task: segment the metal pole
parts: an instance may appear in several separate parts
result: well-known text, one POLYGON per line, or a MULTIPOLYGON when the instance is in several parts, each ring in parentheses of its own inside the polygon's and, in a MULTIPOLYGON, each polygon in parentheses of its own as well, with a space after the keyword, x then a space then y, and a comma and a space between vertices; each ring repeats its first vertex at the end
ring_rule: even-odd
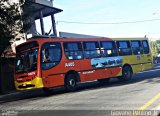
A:
POLYGON ((44 24, 43 17, 43 13, 44 12, 40 11, 40 22, 42 35, 45 35, 44 24))
POLYGON ((2 74, 2 69, 1 71, 2 67, 2 58, 0 58, 0 94, 2 94, 2 89, 3 91, 2 86, 2 79, 3 75, 2 74))
MULTIPOLYGON (((56 38, 57 36, 56 26, 54 14, 52 14, 51 16, 52 24, 53 34, 56 38)), ((52 3, 53 5, 53 1, 55 0, 50 0, 52 3)))
POLYGON ((52 23, 53 33, 56 38, 57 36, 56 26, 54 14, 52 14, 51 17, 52 23))

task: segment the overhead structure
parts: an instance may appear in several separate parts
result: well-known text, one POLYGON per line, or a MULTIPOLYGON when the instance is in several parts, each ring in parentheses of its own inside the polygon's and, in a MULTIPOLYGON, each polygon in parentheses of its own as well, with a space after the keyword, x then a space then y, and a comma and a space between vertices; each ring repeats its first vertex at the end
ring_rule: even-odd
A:
POLYGON ((54 14, 62 12, 63 10, 53 7, 53 0, 26 0, 24 5, 23 6, 23 13, 25 14, 30 13, 31 15, 30 19, 29 19, 32 23, 32 25, 30 29, 28 29, 30 30, 26 32, 29 34, 35 35, 39 35, 37 33, 36 27, 35 20, 40 19, 41 34, 44 35, 45 35, 45 31, 43 18, 49 16, 51 16, 52 26, 52 31, 54 36, 57 36, 55 21, 55 19, 54 14))

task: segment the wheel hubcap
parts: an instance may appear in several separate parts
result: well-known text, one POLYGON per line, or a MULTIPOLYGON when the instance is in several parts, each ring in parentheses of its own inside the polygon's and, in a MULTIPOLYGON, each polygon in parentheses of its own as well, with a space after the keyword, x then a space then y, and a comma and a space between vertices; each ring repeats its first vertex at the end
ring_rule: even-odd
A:
POLYGON ((128 71, 127 71, 124 73, 126 77, 129 77, 130 76, 130 72, 128 71))
POLYGON ((69 82, 70 86, 74 87, 75 85, 75 80, 73 79, 72 78, 69 82))

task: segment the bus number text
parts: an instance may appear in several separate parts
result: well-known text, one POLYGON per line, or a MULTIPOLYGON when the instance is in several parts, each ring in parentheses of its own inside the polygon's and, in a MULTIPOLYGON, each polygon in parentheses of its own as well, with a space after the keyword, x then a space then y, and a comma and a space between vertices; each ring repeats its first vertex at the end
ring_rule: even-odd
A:
POLYGON ((75 63, 73 62, 69 62, 71 63, 65 63, 65 67, 74 67, 75 65, 75 63))

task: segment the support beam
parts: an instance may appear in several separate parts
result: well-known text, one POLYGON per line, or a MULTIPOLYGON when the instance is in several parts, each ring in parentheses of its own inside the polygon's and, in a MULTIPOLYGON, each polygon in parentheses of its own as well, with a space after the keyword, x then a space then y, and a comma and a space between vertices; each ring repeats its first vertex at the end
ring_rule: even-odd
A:
POLYGON ((52 24, 53 34, 56 38, 57 36, 56 26, 54 14, 52 14, 51 16, 52 24))
POLYGON ((44 12, 40 11, 40 23, 42 35, 45 35, 44 24, 43 17, 43 13, 44 12))

